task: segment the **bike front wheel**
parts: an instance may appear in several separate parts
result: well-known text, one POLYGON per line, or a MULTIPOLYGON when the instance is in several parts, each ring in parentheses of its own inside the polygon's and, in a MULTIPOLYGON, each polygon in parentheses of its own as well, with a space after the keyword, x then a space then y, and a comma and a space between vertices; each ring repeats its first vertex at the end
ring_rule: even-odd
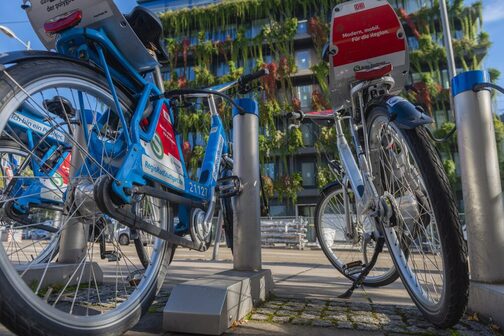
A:
MULTIPOLYGON (((3 197, 3 205, 10 202, 15 210, 30 214, 35 205, 39 208, 61 207, 64 211, 61 223, 54 235, 60 246, 52 250, 45 263, 35 263, 28 254, 21 262, 22 268, 10 258, 7 243, 0 244, 0 322, 18 335, 120 335, 135 325, 147 310, 161 286, 166 274, 172 247, 164 241, 137 231, 133 232, 142 243, 138 246, 124 247, 119 244, 118 230, 119 223, 100 211, 93 197, 93 186, 104 177, 113 178, 116 167, 120 166, 124 147, 120 147, 123 131, 117 116, 114 100, 105 78, 90 68, 63 60, 39 60, 19 63, 0 72, 0 139, 8 139, 31 154, 30 161, 38 163, 36 175, 29 166, 16 172, 9 183, 15 187, 3 197), (72 155, 69 164, 70 177, 64 187, 53 173, 60 163, 60 156, 69 151, 72 155), (88 130, 88 139, 82 136, 84 127, 88 130), (42 191, 29 193, 30 188, 42 191)), ((129 207, 131 212, 161 229, 168 230, 173 227, 173 215, 168 202, 144 196, 129 207)), ((134 109, 133 99, 118 86, 117 90, 122 110, 130 115, 134 109)), ((15 222, 17 218, 3 211, 0 217, 0 221, 15 222)), ((19 229, 27 226, 23 223, 12 223, 19 229)))
POLYGON ((445 171, 435 149, 429 140, 426 129, 422 126, 415 129, 403 129, 390 120, 387 112, 384 108, 378 107, 372 110, 368 118, 369 136, 371 159, 375 183, 384 207, 388 209, 391 216, 388 222, 382 225, 389 250, 403 283, 412 299, 427 319, 438 327, 449 327, 457 323, 463 314, 467 304, 469 279, 465 243, 463 238, 457 210, 445 171))

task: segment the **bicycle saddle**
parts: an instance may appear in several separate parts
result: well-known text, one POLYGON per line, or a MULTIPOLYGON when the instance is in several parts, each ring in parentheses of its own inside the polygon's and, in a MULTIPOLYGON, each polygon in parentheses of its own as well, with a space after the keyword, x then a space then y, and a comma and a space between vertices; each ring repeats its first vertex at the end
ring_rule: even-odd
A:
POLYGON ((133 9, 131 13, 124 16, 138 37, 147 49, 154 50, 160 63, 168 63, 169 58, 164 47, 163 38, 163 26, 159 18, 153 13, 144 7, 138 6, 133 9))

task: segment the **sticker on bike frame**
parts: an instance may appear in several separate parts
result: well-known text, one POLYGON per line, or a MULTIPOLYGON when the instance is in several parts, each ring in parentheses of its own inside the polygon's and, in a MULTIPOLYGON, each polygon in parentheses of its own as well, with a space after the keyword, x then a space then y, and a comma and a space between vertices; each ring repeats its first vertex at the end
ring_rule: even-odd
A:
MULTIPOLYGON (((51 130, 50 126, 32 119, 17 113, 13 113, 9 121, 13 123, 32 130, 42 135, 44 135, 51 130)), ((64 134, 56 130, 55 130, 50 133, 51 134, 47 137, 60 142, 65 142, 65 138, 64 134)))
POLYGON ((185 183, 184 174, 174 130, 170 121, 170 117, 167 106, 163 106, 155 133, 150 143, 141 140, 141 142, 146 154, 142 156, 142 165, 144 173, 152 177, 165 182, 177 188, 185 190, 185 183))
POLYGON ((224 138, 220 134, 218 141, 217 148, 217 152, 214 165, 213 172, 212 176, 215 181, 217 181, 219 173, 219 170, 221 162, 220 161, 222 154, 224 142, 224 138))
POLYGON ((57 170, 52 176, 51 178, 44 179, 40 179, 42 185, 41 192, 41 198, 46 200, 50 200, 56 202, 63 202, 63 194, 67 189, 69 182, 69 174, 71 163, 71 154, 69 154, 63 161, 57 170))

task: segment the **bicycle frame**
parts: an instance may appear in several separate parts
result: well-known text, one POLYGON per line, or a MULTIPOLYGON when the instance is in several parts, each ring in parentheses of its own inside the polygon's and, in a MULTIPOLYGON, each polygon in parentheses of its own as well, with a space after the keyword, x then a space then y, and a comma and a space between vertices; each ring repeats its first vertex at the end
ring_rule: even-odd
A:
MULTIPOLYGON (((163 92, 160 88, 146 80, 126 59, 113 44, 102 30, 74 28, 63 32, 57 42, 57 50, 62 54, 73 57, 85 55, 88 60, 99 65, 106 77, 114 103, 115 111, 109 111, 117 114, 123 131, 117 141, 105 144, 99 140, 95 132, 108 118, 107 114, 102 115, 92 130, 82 127, 83 137, 90 145, 87 149, 93 157, 98 157, 104 152, 121 157, 122 163, 116 167, 111 165, 107 167, 114 176, 112 188, 114 193, 127 203, 132 202, 132 190, 140 186, 156 183, 185 197, 208 204, 207 217, 213 216, 213 206, 215 202, 214 190, 219 178, 221 157, 228 155, 228 143, 227 136, 212 95, 201 95, 200 97, 208 99, 211 113, 211 130, 198 181, 191 180, 188 176, 181 148, 181 139, 175 135, 173 126, 174 118, 169 99, 151 99, 158 96, 163 92), (134 111, 130 111, 131 117, 127 118, 115 89, 116 82, 137 94, 137 102, 134 111), (151 102, 154 108, 148 117, 143 115, 151 102), (121 71, 109 65, 111 59, 122 68, 121 71)), ((179 215, 181 226, 177 231, 183 232, 189 229, 188 212, 184 206, 179 206, 179 215)), ((79 118, 84 119, 84 115, 79 111, 79 118)))
MULTIPOLYGON (((28 213, 30 207, 45 204, 62 205, 62 196, 66 191, 69 180, 69 168, 71 147, 65 144, 65 135, 59 131, 54 129, 44 121, 44 119, 35 112, 26 104, 20 107, 11 117, 8 122, 11 137, 17 137, 17 134, 24 134, 26 138, 25 148, 21 149, 28 154, 26 160, 36 178, 16 178, 12 186, 9 183, 7 195, 18 197, 14 205, 17 211, 21 213, 28 213), (43 144, 45 148, 44 156, 32 159, 34 151, 43 144), (48 161, 55 159, 53 163, 49 165, 48 161)), ((19 175, 15 166, 13 167, 13 176, 19 175)))

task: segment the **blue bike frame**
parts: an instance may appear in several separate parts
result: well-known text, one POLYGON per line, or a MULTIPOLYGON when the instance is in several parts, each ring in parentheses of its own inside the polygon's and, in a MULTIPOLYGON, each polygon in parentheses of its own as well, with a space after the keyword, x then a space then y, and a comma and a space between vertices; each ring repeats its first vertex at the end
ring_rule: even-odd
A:
MULTIPOLYGON (((214 199, 214 190, 220 175, 221 156, 228 154, 228 139, 220 117, 216 114, 211 115, 211 129, 198 181, 191 180, 187 172, 181 148, 181 139, 175 135, 173 128, 174 118, 169 99, 151 99, 161 95, 160 89, 146 79, 130 64, 109 39, 103 30, 75 28, 62 33, 57 42, 57 50, 62 54, 82 60, 83 56, 88 60, 98 65, 107 79, 114 103, 115 110, 108 113, 116 113, 121 125, 121 133, 116 141, 105 143, 98 138, 98 131, 109 119, 107 113, 101 116, 91 130, 82 126, 86 142, 90 144, 88 149, 92 157, 101 157, 105 152, 107 156, 120 157, 120 164, 114 167, 112 162, 106 167, 114 176, 112 187, 114 193, 127 203, 132 201, 131 191, 137 186, 143 186, 153 183, 161 184, 164 188, 190 199, 210 204, 214 199), (116 83, 137 93, 135 111, 124 111, 115 88, 116 83), (144 113, 152 102, 153 109, 149 116, 145 117, 144 113), (111 59, 115 62, 113 67, 108 64, 111 59)), ((180 225, 175 229, 179 233, 187 231, 189 227, 188 214, 190 209, 179 206, 180 225)), ((94 173, 98 174, 100 168, 89 161, 85 171, 89 175, 89 166, 94 167, 94 173)), ((81 120, 85 120, 83 112, 79 111, 81 120)))

